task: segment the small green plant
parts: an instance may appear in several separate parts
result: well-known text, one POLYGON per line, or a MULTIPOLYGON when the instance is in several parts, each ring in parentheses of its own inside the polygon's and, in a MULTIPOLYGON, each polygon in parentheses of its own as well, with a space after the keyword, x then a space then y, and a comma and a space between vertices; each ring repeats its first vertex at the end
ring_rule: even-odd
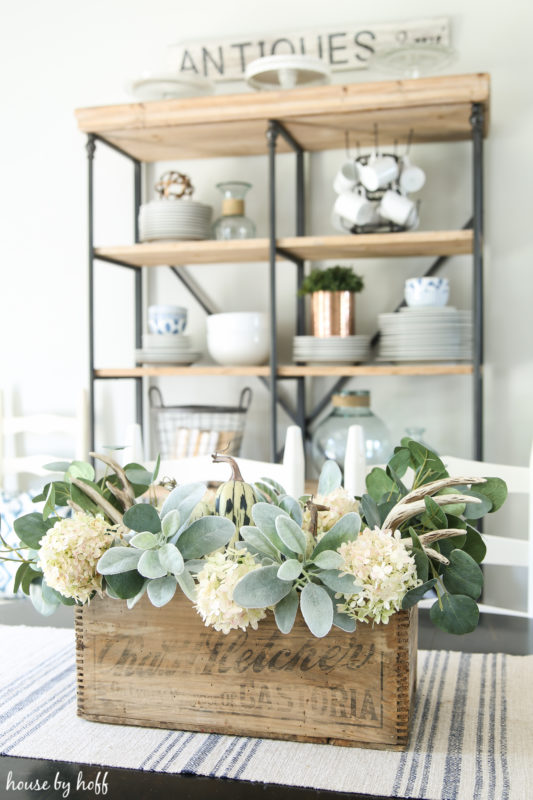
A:
POLYGON ((305 278, 299 291, 300 296, 320 291, 328 291, 332 292, 339 291, 360 292, 364 287, 364 282, 362 278, 353 272, 352 268, 337 265, 326 269, 315 269, 305 278))

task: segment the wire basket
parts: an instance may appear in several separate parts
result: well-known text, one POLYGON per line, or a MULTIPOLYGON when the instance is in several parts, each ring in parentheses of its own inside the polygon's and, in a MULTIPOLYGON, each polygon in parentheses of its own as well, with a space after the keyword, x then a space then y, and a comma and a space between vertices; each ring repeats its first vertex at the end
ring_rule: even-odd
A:
POLYGON ((219 450, 234 456, 239 456, 245 426, 246 414, 252 400, 252 391, 248 386, 242 390, 237 407, 227 406, 165 406, 159 387, 151 387, 149 393, 151 420, 157 449, 162 459, 179 459, 207 455, 219 450))

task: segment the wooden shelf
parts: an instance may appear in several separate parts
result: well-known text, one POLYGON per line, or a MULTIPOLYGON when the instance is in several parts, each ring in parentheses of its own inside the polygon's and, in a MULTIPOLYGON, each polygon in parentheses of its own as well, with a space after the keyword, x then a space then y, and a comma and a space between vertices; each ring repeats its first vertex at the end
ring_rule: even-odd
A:
MULTIPOLYGON (((397 233, 326 236, 286 237, 278 240, 278 247, 297 258, 307 260, 320 260, 342 258, 367 258, 433 256, 449 256, 472 253, 473 235, 471 230, 453 231, 424 231, 397 233)), ((265 262, 269 257, 269 243, 267 238, 229 241, 159 242, 97 248, 95 252, 96 257, 123 262, 132 266, 181 266, 197 264, 265 262)))
MULTIPOLYGON (((389 144, 396 140, 405 140, 409 130, 414 129, 414 142, 457 141, 471 138, 470 114, 472 102, 483 104, 485 112, 485 134, 488 126, 490 82, 487 74, 430 77, 412 80, 359 83, 274 92, 247 92, 240 94, 77 109, 76 114, 79 127, 83 132, 96 134, 139 160, 148 162, 190 158, 254 155, 267 153, 266 128, 270 119, 279 120, 306 151, 316 151, 344 148, 346 129, 363 147, 372 146, 375 122, 379 125, 380 143, 389 144)), ((280 136, 278 141, 279 151, 286 151, 290 148, 280 136)))
MULTIPOLYGON (((335 366, 299 366, 291 364, 278 366, 278 374, 280 378, 303 377, 342 377, 403 375, 404 376, 467 375, 472 375, 473 367, 468 363, 425 363, 421 364, 374 364, 335 366)), ((268 377, 270 373, 270 366, 244 366, 228 367, 213 365, 183 366, 158 366, 154 365, 130 368, 104 368, 95 370, 95 378, 127 378, 177 376, 247 376, 268 377)))

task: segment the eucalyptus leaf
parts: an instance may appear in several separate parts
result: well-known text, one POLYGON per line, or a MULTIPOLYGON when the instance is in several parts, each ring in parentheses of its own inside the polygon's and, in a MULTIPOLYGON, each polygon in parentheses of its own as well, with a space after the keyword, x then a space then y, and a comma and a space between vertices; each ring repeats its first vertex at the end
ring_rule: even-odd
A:
POLYGON ((55 511, 55 487, 54 483, 51 483, 48 491, 45 503, 42 514, 43 520, 47 520, 55 511))
POLYGON ((161 530, 161 521, 159 515, 154 507, 148 504, 142 503, 137 503, 127 510, 123 516, 123 522, 125 526, 135 531, 142 532, 146 531, 158 534, 161 530))
POLYGON ((274 506, 268 503, 256 503, 252 508, 252 517, 256 525, 262 533, 264 533, 270 541, 278 550, 290 559, 295 553, 284 543, 278 534, 276 526, 276 519, 281 516, 289 519, 289 516, 285 510, 277 506, 274 506))
POLYGON ((417 604, 431 588, 433 588, 437 582, 437 578, 433 578, 406 592, 402 601, 402 609, 408 609, 417 604))
POLYGON ((277 577, 282 580, 287 581, 293 581, 299 577, 302 571, 302 564, 296 559, 290 559, 283 562, 279 567, 277 571, 277 577))
POLYGON ((443 573, 443 581, 446 588, 451 594, 467 595, 471 597, 475 600, 480 596, 483 585, 483 575, 479 566, 473 558, 467 553, 459 549, 454 549, 449 556, 450 563, 445 569, 443 573))
POLYGON ((31 565, 24 573, 21 580, 21 588, 24 594, 29 595, 30 593, 30 588, 33 581, 41 581, 43 576, 41 571, 36 570, 31 565))
POLYGON ((189 571, 186 569, 184 572, 177 576, 177 581, 181 589, 186 596, 191 602, 195 603, 197 598, 196 597, 196 585, 189 571))
POLYGON ((306 537, 300 526, 294 520, 287 516, 278 516, 275 522, 277 533, 284 544, 294 553, 304 555, 306 550, 306 537))
MULTIPOLYGON (((168 512, 179 508, 180 504, 191 495, 195 494, 201 490, 201 496, 197 502, 199 502, 205 493, 206 487, 204 483, 196 482, 179 486, 172 490, 166 499, 161 510, 161 517, 164 517, 168 512)), ((185 521, 182 516, 182 521, 185 521)))
POLYGON ((156 607, 161 607, 167 604, 173 597, 176 591, 177 585, 177 579, 173 576, 167 576, 148 581, 147 592, 150 602, 156 607))
POLYGON ((322 587, 313 583, 307 583, 302 590, 300 598, 300 605, 303 617, 312 634, 318 638, 324 637, 331 629, 333 622, 334 611, 332 599, 326 590, 322 587))
POLYGON ((432 621, 436 626, 449 633, 461 635, 472 632, 477 626, 479 619, 479 609, 475 601, 470 597, 462 595, 458 595, 444 594, 441 599, 442 609, 437 600, 430 610, 430 617, 432 621))
POLYGON ((55 612, 59 603, 55 600, 51 602, 44 596, 41 581, 33 581, 30 585, 29 590, 30 598, 35 609, 44 616, 49 616, 55 612))
POLYGON ((53 605, 54 604, 57 606, 67 599, 63 596, 57 591, 49 586, 44 578, 43 579, 41 585, 43 600, 48 603, 53 605))
POLYGON ((446 515, 431 496, 424 497, 424 502, 426 509, 426 513, 421 516, 421 523, 431 530, 443 529, 447 528, 448 524, 446 515))
POLYGON ((15 576, 13 588, 13 594, 16 595, 21 587, 21 583, 25 573, 30 567, 29 562, 24 562, 18 567, 15 576))
POLYGON ((184 570, 184 561, 181 553, 176 546, 170 543, 167 543, 158 550, 159 560, 162 566, 166 571, 171 573, 176 576, 180 575, 184 570))
POLYGON ((476 485, 476 492, 486 497, 490 500, 492 507, 488 513, 492 513, 498 510, 506 500, 508 493, 507 485, 502 479, 495 477, 486 478, 486 482, 483 484, 476 485))
POLYGON ((244 608, 264 608, 276 604, 291 591, 292 586, 289 582, 280 580, 277 576, 278 565, 261 567, 246 574, 236 585, 233 592, 233 601, 244 608))
POLYGON ((71 465, 72 462, 68 461, 54 461, 56 462, 51 462, 44 465, 43 466, 44 469, 54 472, 58 472, 63 473, 67 471, 71 465))
POLYGON ((379 503, 383 496, 391 493, 394 488, 394 482, 384 470, 378 467, 374 467, 366 477, 366 487, 371 498, 377 503, 379 503))
POLYGON ((367 527, 371 529, 381 526, 381 519, 380 514, 376 500, 369 494, 364 494, 361 499, 360 508, 367 527))
POLYGON ((465 508, 464 515, 466 519, 473 520, 479 519, 492 511, 492 502, 489 497, 481 493, 478 489, 476 484, 476 490, 463 490, 462 493, 466 496, 475 498, 482 502, 467 503, 465 508))
POLYGON ((300 527, 303 522, 303 512, 300 503, 294 498, 288 495, 284 495, 279 498, 279 504, 300 527))
POLYGON ((168 571, 160 562, 158 550, 147 550, 142 553, 137 566, 138 572, 144 577, 152 579, 156 579, 166 576, 168 571))
POLYGON ((157 479, 159 472, 161 460, 161 457, 159 453, 156 460, 156 462, 151 478, 151 484, 154 484, 157 479))
POLYGON ((148 580, 145 580, 137 594, 133 597, 127 599, 127 606, 130 610, 136 605, 146 592, 147 587, 148 583, 148 580))
POLYGON ((95 474, 94 469, 91 464, 87 462, 74 460, 70 464, 65 473, 65 481, 70 482, 74 479, 86 479, 92 482, 95 478, 95 474))
POLYGON ((97 571, 104 576, 118 574, 136 569, 140 558, 144 551, 129 547, 118 546, 109 548, 100 558, 97 564, 97 571))
POLYGON ((408 448, 405 447, 395 448, 395 452, 387 465, 400 477, 403 477, 410 464, 411 455, 408 448))
POLYGON ((470 555, 478 564, 482 562, 486 554, 486 546, 480 534, 476 529, 469 525, 467 527, 466 540, 462 547, 462 550, 470 555))
POLYGON ((323 495, 327 495, 342 486, 342 472, 335 460, 327 460, 324 464, 321 471, 318 484, 318 494, 323 495))
POLYGON ((177 545, 184 559, 197 559, 226 545, 235 533, 235 525, 226 517, 211 516, 202 518, 191 524, 179 537, 177 545))
POLYGON ((126 599, 134 598, 140 591, 144 583, 144 578, 138 573, 137 569, 127 572, 105 576, 106 585, 111 588, 119 599, 126 599))
MULTIPOLYGON (((440 507, 441 509, 446 515, 448 519, 448 523, 449 527, 458 527, 451 521, 450 517, 460 518, 464 514, 466 503, 455 503, 448 505, 444 505, 440 507)), ((437 496, 440 496, 448 494, 455 494, 461 491, 460 487, 446 487, 440 491, 437 496)))
POLYGON ((299 601, 299 596, 297 590, 293 588, 289 593, 276 604, 274 611, 275 620, 279 630, 284 634, 288 634, 292 630, 298 609, 299 601))
POLYGON ((154 534, 147 531, 143 531, 145 532, 136 533, 130 540, 129 544, 133 547, 139 549, 145 550, 152 549, 158 545, 158 538, 154 534))
POLYGON ((173 509, 162 517, 161 525, 163 534, 167 540, 177 533, 180 527, 180 514, 177 509, 173 509))
POLYGON ((150 472, 140 465, 127 465, 124 469, 127 478, 130 483, 140 486, 146 486, 147 489, 152 484, 152 473, 150 472))
POLYGON ((324 550, 317 555, 313 560, 318 567, 325 570, 332 570, 338 569, 343 562, 342 556, 338 552, 331 550, 324 550))
POLYGON ((14 522, 14 529, 17 535, 23 544, 33 549, 38 550, 40 546, 40 541, 53 526, 58 519, 53 519, 43 520, 42 515, 37 512, 32 512, 17 518, 14 522))
POLYGON ((415 561, 417 577, 424 582, 427 581, 429 573, 429 558, 423 550, 414 549, 412 553, 413 557, 415 561))
POLYGON ((317 575, 324 584, 335 592, 347 595, 352 595, 361 591, 361 587, 356 585, 354 577, 351 575, 341 575, 338 570, 322 570, 317 573, 317 575))
POLYGON ((434 453, 418 442, 409 438, 407 444, 411 457, 411 464, 417 472, 417 485, 422 485, 447 474, 445 466, 439 457, 434 453))
POLYGON ((386 468, 387 473, 392 479, 394 483, 394 488, 397 489, 397 493, 402 497, 408 494, 408 490, 402 482, 401 478, 391 465, 390 462, 386 468))
POLYGON ((240 529, 240 535, 245 542, 250 545, 259 553, 264 554, 279 562, 280 556, 279 552, 269 539, 261 530, 254 526, 242 526, 240 529))
POLYGON ((326 550, 337 550, 342 543, 356 540, 360 530, 361 522, 360 515, 355 512, 350 512, 339 519, 335 524, 320 540, 315 547, 311 556, 311 560, 314 560, 318 554, 326 550))

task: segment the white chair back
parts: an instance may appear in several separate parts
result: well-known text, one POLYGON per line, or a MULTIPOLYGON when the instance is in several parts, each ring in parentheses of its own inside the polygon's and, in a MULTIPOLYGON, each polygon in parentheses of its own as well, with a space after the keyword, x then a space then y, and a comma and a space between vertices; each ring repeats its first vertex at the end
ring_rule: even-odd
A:
POLYGON ((521 539, 505 536, 483 535, 487 548, 487 554, 483 563, 491 565, 518 567, 527 567, 527 612, 521 612, 496 606, 480 605, 481 609, 491 612, 533 617, 533 447, 532 445, 529 467, 521 467, 473 461, 444 455, 442 459, 451 475, 486 476, 500 477, 506 482, 510 495, 517 494, 527 495, 529 505, 528 519, 524 521, 524 528, 528 534, 528 539, 521 539))
POLYGON ((44 469, 44 464, 63 459, 57 455, 41 453, 33 455, 20 455, 18 445, 19 435, 35 435, 39 436, 66 435, 72 439, 72 444, 69 450, 68 459, 87 460, 89 447, 87 394, 84 390, 79 397, 75 417, 51 414, 39 414, 22 416, 11 413, 13 397, 5 391, 0 391, 0 486, 16 492, 19 488, 18 477, 22 474, 43 477, 52 475, 49 471, 44 469))

